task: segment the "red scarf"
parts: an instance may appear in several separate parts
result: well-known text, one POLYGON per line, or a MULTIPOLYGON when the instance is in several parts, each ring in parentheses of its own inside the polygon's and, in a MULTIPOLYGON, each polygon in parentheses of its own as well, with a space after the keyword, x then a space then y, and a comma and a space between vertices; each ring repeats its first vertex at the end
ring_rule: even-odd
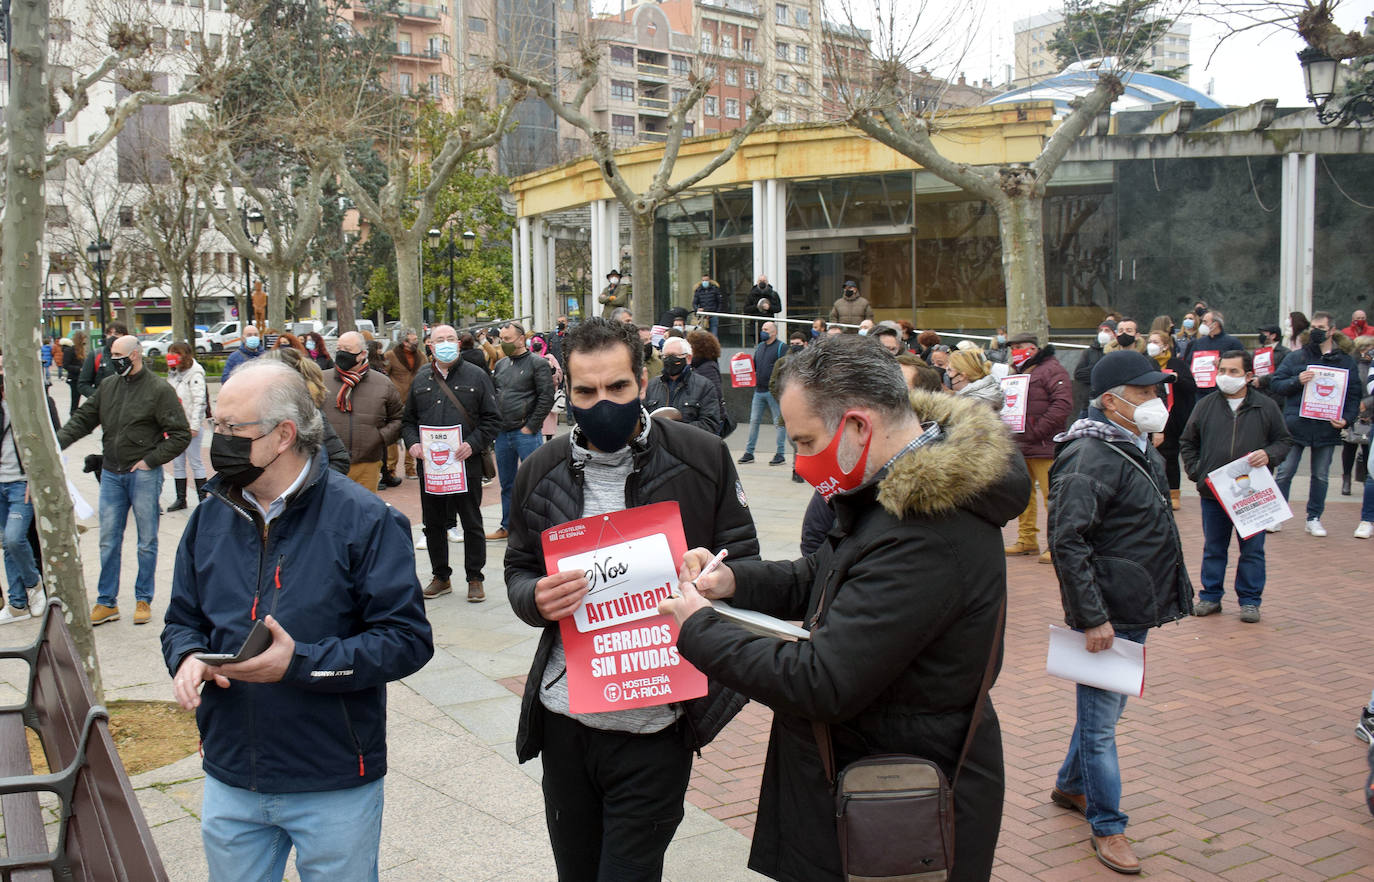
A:
POLYGON ((341 386, 336 399, 336 405, 341 412, 348 413, 352 412, 351 394, 354 387, 358 384, 369 369, 368 362, 364 359, 355 364, 355 371, 348 371, 336 365, 336 375, 341 382, 341 386))

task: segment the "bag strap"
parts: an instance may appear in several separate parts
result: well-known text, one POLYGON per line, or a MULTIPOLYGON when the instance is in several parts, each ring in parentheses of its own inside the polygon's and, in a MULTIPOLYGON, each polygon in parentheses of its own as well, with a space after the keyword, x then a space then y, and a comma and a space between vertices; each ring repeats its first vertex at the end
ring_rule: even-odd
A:
MULTIPOLYGON (((439 386, 451 402, 457 407, 465 421, 470 423, 474 422, 469 412, 456 396, 447 382, 445 377, 438 374, 436 369, 431 366, 431 370, 435 373, 435 378, 439 386)), ((459 365, 455 361, 455 366, 459 365)))
POLYGON ((1169 501, 1158 489, 1153 477, 1136 460, 1123 450, 1116 445, 1103 439, 1096 439, 1102 442, 1111 450, 1129 463, 1146 478, 1151 487, 1155 489, 1156 493, 1163 502, 1168 505, 1169 501))
MULTIPOLYGON (((955 788, 977 729, 981 721, 984 706, 991 687, 1002 643, 1007 604, 1005 595, 998 608, 997 623, 993 642, 990 648, 968 730, 964 739, 951 783, 951 792, 955 788)), ((827 781, 833 791, 836 785, 835 757, 830 725, 812 720, 813 734, 817 742, 827 781)), ((824 607, 825 593, 823 589, 815 616, 815 625, 819 625, 824 607)))

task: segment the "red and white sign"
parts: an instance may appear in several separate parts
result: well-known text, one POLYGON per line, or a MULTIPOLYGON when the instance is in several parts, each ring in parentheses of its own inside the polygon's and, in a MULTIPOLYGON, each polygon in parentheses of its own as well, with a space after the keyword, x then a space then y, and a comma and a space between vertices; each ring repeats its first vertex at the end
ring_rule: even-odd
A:
POLYGON ((1166 391, 1166 408, 1171 412, 1174 405, 1174 388, 1177 384, 1177 372, 1168 368, 1163 368, 1162 372, 1174 377, 1176 381, 1162 384, 1166 391))
POLYGON ((1329 420, 1342 419, 1349 373, 1346 369, 1328 367, 1317 365, 1309 365, 1306 369, 1315 375, 1303 388, 1300 411, 1300 417, 1321 420, 1329 420))
POLYGON ((434 427, 421 425, 419 429, 424 465, 424 492, 434 495, 449 495, 467 492, 465 460, 459 460, 457 452, 462 443, 462 426, 434 427))
POLYGON ((1000 382, 1004 396, 1004 403, 1000 413, 1001 418, 1014 434, 1025 432, 1028 410, 1029 376, 1022 374, 1004 377, 1000 382))
POLYGON ((1274 347, 1268 346, 1255 349, 1253 356, 1253 373, 1258 377, 1270 375, 1274 372, 1275 366, 1273 360, 1274 347))
POLYGON ((1250 467, 1247 455, 1209 473, 1206 478, 1206 483, 1233 522, 1242 539, 1247 539, 1264 529, 1278 525, 1292 517, 1292 512, 1268 467, 1250 467))
POLYGON ((1220 356, 1220 352, 1212 351, 1193 353, 1190 369, 1193 375, 1197 387, 1208 389, 1215 388, 1220 356))
POLYGON ((730 370, 733 388, 756 388, 756 376, 754 360, 750 353, 738 353, 730 359, 730 370))
POLYGON ((651 343, 656 348, 660 348, 666 336, 668 330, 668 326, 656 325, 651 326, 651 343))
POLYGON ((547 573, 583 569, 590 587, 580 608, 559 623, 566 656, 570 711, 576 714, 664 705, 706 695, 707 678, 677 652, 678 628, 674 619, 657 613, 657 604, 676 590, 678 565, 687 550, 678 503, 666 502, 570 521, 541 534, 547 573))

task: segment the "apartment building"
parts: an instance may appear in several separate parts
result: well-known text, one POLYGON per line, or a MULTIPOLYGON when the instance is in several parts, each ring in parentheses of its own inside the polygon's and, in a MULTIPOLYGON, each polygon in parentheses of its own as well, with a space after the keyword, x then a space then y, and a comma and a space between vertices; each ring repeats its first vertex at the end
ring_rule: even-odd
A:
MULTIPOLYGON (((1014 21, 1014 66, 1012 86, 1023 87, 1058 73, 1064 67, 1047 45, 1064 23, 1063 11, 1051 11, 1014 21)), ((1185 67, 1191 63, 1190 46, 1191 24, 1175 20, 1166 33, 1147 52, 1142 60, 1144 69, 1164 70, 1185 67)), ((1181 78, 1184 83, 1189 82, 1189 75, 1186 69, 1181 78)))

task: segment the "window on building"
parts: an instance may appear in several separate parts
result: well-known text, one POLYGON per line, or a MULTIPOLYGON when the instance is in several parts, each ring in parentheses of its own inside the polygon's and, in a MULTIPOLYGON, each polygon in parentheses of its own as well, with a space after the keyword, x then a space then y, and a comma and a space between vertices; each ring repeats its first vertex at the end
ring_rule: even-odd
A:
POLYGON ((733 119, 739 119, 739 103, 738 99, 730 98, 725 99, 725 117, 733 119))
POLYGON ((804 8, 796 8, 793 17, 796 25, 800 27, 809 27, 809 11, 804 8))
POLYGON ((679 103, 687 97, 689 90, 682 88, 673 88, 671 91, 671 101, 674 106, 679 103))
POLYGON ((703 74, 705 78, 714 80, 717 73, 717 69, 716 65, 712 63, 704 64, 703 70, 703 74))
POLYGON ((775 19, 778 24, 789 25, 789 7, 784 4, 777 4, 775 8, 775 19))
POLYGON ((72 36, 72 26, 70 20, 59 18, 52 18, 49 23, 49 36, 51 41, 65 43, 70 41, 72 36))
POLYGON ((683 56, 673 55, 671 61, 672 73, 676 76, 687 76, 690 72, 690 58, 683 56))
POLYGON ((708 116, 718 116, 718 100, 716 96, 706 96, 704 99, 704 114, 708 116))
POLYGON ((635 133, 635 119, 633 115, 612 114, 612 129, 614 134, 633 136, 635 133))
POLYGON ((754 48, 753 44, 754 42, 752 37, 743 37, 741 40, 741 50, 746 53, 752 53, 754 48))
POLYGON ((47 226, 52 227, 67 227, 69 224, 69 218, 67 206, 60 204, 50 204, 46 206, 46 213, 45 217, 47 226))
POLYGON ((209 49, 216 52, 220 51, 223 46, 223 38, 221 34, 215 33, 209 33, 207 36, 207 41, 209 49))
POLYGON ((800 64, 805 64, 809 63, 809 47, 805 45, 797 45, 795 48, 795 61, 800 64))
POLYGON ((686 122, 683 129, 683 133, 685 137, 692 137, 694 133, 694 123, 690 122, 686 122))
POLYGON ((794 121, 800 123, 804 123, 809 121, 809 114, 805 111, 800 109, 795 112, 794 121))
POLYGON ((775 43, 775 49, 776 57, 780 60, 790 60, 791 47, 790 43, 780 42, 775 43))
POLYGON ((778 92, 789 92, 790 88, 789 75, 781 73, 776 75, 775 86, 778 92))
POLYGON ((722 33, 720 37, 720 42, 722 49, 729 50, 734 49, 734 39, 733 35, 727 32, 728 33, 722 33))
POLYGON ((473 33, 485 33, 487 30, 487 19, 475 16, 468 16, 468 30, 473 33))
POLYGON ((184 48, 186 44, 185 34, 184 31, 177 29, 169 30, 169 49, 178 50, 184 48))
POLYGON ((615 100, 629 101, 633 102, 635 99, 635 88, 633 82, 615 80, 611 80, 611 97, 615 100))
POLYGON ((792 121, 791 112, 790 108, 785 106, 777 107, 776 114, 776 120, 780 123, 788 123, 792 121))
POLYGON ((223 0, 208 0, 207 6, 211 10, 218 11, 223 9, 223 0))
POLYGON ((739 81, 738 69, 734 68, 727 68, 725 72, 725 83, 729 86, 737 86, 739 81))
POLYGON ((408 73, 398 73, 396 82, 397 84, 397 92, 402 95, 410 95, 413 90, 413 84, 412 75, 408 73))
POLYGON ((756 90, 758 87, 758 71, 751 69, 745 69, 745 87, 756 90))
POLYGON ((631 67, 635 67, 635 52, 634 47, 618 45, 611 45, 611 63, 618 66, 631 67))
POLYGON ((431 95, 438 95, 445 91, 442 85, 443 76, 437 74, 431 74, 429 77, 429 91, 431 95))
POLYGON ((811 89, 809 81, 803 78, 799 78, 796 84, 796 91, 798 95, 807 96, 810 94, 811 89))
POLYGON ((700 37, 701 51, 705 52, 709 52, 713 51, 713 38, 711 32, 703 32, 700 37))
POLYGON ((121 205, 118 209, 117 215, 119 226, 123 228, 130 228, 134 226, 134 209, 130 206, 121 205))

